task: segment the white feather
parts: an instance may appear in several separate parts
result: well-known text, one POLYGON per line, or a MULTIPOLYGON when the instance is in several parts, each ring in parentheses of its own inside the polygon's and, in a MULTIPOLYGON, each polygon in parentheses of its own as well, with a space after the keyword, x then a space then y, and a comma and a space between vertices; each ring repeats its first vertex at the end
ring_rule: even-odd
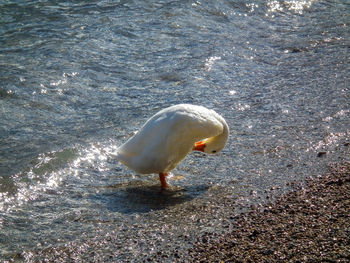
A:
POLYGON ((218 148, 214 151, 219 151, 225 146, 228 136, 228 127, 224 119, 214 111, 201 106, 186 104, 181 104, 169 107, 160 111, 150 118, 137 133, 126 142, 118 148, 116 158, 121 162, 133 170, 141 174, 158 173, 165 173, 169 172, 177 166, 192 150, 195 142, 208 138, 208 149, 218 148))

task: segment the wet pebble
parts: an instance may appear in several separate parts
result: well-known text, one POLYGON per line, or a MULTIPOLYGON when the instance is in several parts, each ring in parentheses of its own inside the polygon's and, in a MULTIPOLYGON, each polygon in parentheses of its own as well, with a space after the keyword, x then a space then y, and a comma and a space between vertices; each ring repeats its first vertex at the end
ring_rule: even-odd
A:
MULTIPOLYGON (((140 235, 135 239, 128 236, 128 229, 123 226, 106 234, 105 232, 96 232, 96 238, 88 238, 85 243, 74 241, 62 246, 33 251, 29 251, 13 257, 13 262, 19 261, 36 262, 214 262, 349 262, 350 256, 350 202, 350 163, 345 163, 341 165, 335 165, 327 174, 309 179, 307 183, 291 182, 289 187, 296 189, 279 197, 274 196, 276 191, 269 191, 271 203, 262 203, 243 213, 237 215, 233 209, 239 205, 231 195, 218 195, 217 202, 208 203, 201 199, 196 200, 196 205, 180 204, 178 208, 167 211, 167 216, 162 217, 161 225, 157 217, 160 213, 154 212, 150 213, 149 217, 155 217, 154 223, 146 227, 140 223, 132 226, 140 229, 140 235), (205 225, 196 233, 183 229, 183 225, 194 229, 199 225, 205 225), (192 214, 195 208, 200 215, 209 215, 200 219, 192 214), (147 233, 141 231, 141 229, 148 229, 147 233), (177 236, 182 238, 174 238, 173 233, 177 236), (178 225, 180 219, 182 224, 178 225), (101 239, 101 235, 106 237, 101 239)), ((225 190, 222 188, 213 188, 207 193, 212 195, 225 190)))
POLYGON ((274 262, 283 260, 285 262, 349 262, 350 258, 350 171, 350 163, 345 163, 341 165, 334 165, 329 173, 317 178, 310 179, 302 189, 295 190, 276 199, 274 203, 265 205, 264 209, 257 209, 239 216, 231 217, 234 228, 231 232, 222 236, 215 240, 208 240, 203 235, 189 252, 192 262, 274 262))
POLYGON ((320 151, 319 153, 318 151, 317 157, 322 157, 326 155, 328 153, 325 151, 320 151))

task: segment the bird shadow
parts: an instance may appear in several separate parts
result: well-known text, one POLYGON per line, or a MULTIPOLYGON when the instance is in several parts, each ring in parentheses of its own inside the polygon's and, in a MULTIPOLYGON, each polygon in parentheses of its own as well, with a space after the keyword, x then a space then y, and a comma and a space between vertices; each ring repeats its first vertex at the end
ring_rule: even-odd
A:
POLYGON ((184 188, 177 186, 172 186, 168 189, 164 190, 160 189, 159 183, 155 184, 151 184, 150 182, 140 181, 135 181, 128 183, 120 184, 109 186, 95 195, 93 199, 96 199, 109 210, 115 212, 119 212, 124 214, 143 213, 165 209, 183 203, 187 202, 205 193, 210 188, 205 185, 187 186, 184 188))

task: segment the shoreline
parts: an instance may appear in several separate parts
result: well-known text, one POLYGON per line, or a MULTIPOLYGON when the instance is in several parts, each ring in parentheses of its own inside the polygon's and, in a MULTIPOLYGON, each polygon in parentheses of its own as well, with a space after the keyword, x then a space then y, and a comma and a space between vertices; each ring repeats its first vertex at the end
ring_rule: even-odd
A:
MULTIPOLYGON (((227 231, 220 233, 206 232, 196 235, 194 241, 184 238, 185 246, 174 246, 168 249, 162 248, 147 255, 146 251, 135 260, 129 257, 122 261, 117 259, 119 245, 123 246, 117 238, 109 236, 102 240, 93 238, 82 244, 73 242, 65 245, 36 250, 28 251, 12 255, 7 262, 55 262, 59 261, 66 262, 187 262, 297 262, 350 262, 350 162, 343 161, 330 167, 327 173, 307 179, 301 184, 293 184, 294 189, 279 195, 272 192, 268 195, 270 202, 251 208, 246 212, 235 214, 233 209, 231 217, 229 212, 223 226, 227 231), (106 250, 99 250, 106 245, 111 246, 106 250)), ((208 209, 203 206, 203 212, 216 214, 213 207, 208 209)), ((233 203, 229 202, 224 204, 234 207, 234 199, 233 203)))
POLYGON ((265 205, 261 208, 257 208, 232 218, 233 231, 221 236, 206 235, 198 238, 193 247, 189 251, 189 262, 350 262, 350 161, 333 165, 328 172, 321 176, 308 179, 302 187, 277 197, 274 201, 265 205))

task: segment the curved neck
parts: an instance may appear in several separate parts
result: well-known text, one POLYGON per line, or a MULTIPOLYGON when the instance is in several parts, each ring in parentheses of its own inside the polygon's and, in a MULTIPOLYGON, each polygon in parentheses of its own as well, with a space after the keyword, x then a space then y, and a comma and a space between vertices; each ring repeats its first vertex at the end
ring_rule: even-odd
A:
POLYGON ((220 120, 223 125, 223 128, 222 133, 221 133, 218 135, 204 140, 206 146, 204 150, 204 152, 211 153, 215 153, 221 151, 225 146, 229 136, 229 128, 225 120, 222 118, 220 120))

